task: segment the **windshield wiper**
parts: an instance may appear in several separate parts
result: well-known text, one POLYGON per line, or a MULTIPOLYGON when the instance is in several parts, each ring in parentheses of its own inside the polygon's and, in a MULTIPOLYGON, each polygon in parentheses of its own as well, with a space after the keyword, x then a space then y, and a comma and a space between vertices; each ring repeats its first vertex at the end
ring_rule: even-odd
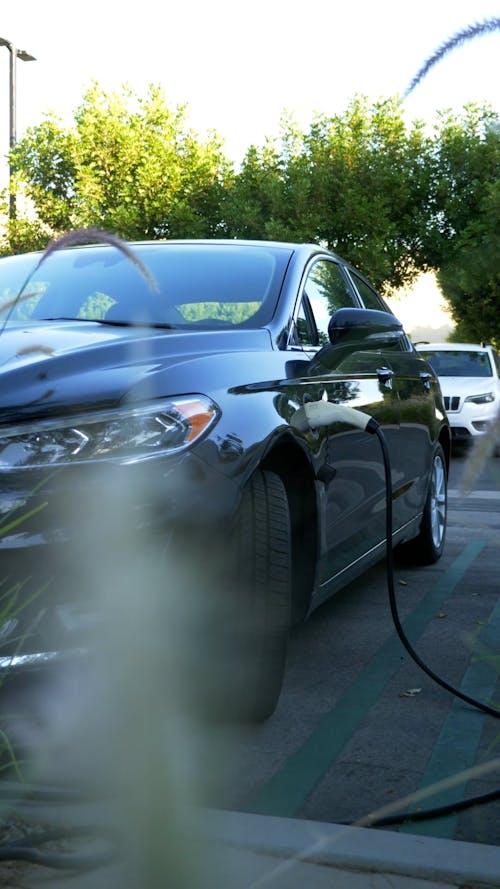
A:
POLYGON ((159 329, 173 329, 177 326, 167 322, 139 321, 129 321, 110 319, 84 318, 65 316, 53 316, 48 317, 33 319, 39 321, 64 321, 82 323, 95 323, 108 326, 127 327, 143 327, 159 329))

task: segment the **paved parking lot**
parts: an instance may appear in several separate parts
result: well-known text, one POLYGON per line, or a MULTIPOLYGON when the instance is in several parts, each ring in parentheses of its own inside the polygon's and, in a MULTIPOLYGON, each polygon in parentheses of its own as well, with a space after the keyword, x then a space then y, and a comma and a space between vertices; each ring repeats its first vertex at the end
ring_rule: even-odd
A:
MULTIPOLYGON (((403 800, 399 811, 428 809, 496 791, 500 786, 500 722, 454 697, 425 674, 410 657, 394 631, 389 609, 384 565, 380 566, 317 611, 305 626, 298 629, 291 640, 285 686, 276 714, 264 725, 226 732, 208 745, 206 798, 210 804, 245 811, 337 823, 355 821, 403 800), (414 803, 412 795, 443 781, 449 783, 414 803)), ((499 596, 500 556, 500 461, 491 460, 466 498, 459 488, 465 458, 455 456, 451 472, 449 527, 445 555, 438 564, 421 570, 397 563, 396 582, 398 605, 407 634, 423 661, 448 682, 475 698, 500 705, 500 607, 499 596)), ((388 829, 490 844, 500 844, 500 801, 493 801, 450 816, 393 826, 388 829)))

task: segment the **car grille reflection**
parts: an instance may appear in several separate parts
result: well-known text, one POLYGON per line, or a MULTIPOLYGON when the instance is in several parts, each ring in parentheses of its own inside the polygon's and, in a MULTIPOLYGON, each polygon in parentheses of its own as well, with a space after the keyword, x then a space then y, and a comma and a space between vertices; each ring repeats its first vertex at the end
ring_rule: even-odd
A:
POLYGON ((460 396, 444 396, 444 403, 446 411, 458 411, 460 404, 460 396))

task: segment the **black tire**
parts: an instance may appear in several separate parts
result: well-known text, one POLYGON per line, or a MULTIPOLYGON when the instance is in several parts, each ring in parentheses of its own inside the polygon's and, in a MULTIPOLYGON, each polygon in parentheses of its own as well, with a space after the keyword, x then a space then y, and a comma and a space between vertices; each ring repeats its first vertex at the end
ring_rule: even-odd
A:
POLYGON ((227 592, 230 598, 229 618, 222 627, 226 666, 226 673, 223 682, 225 716, 241 721, 263 721, 274 712, 281 692, 285 667, 287 643, 290 626, 291 596, 291 537, 289 507, 283 482, 275 473, 258 470, 253 475, 243 491, 242 500, 233 528, 229 563, 231 567, 227 592))
POLYGON ((433 455, 430 475, 428 492, 418 536, 401 547, 402 554, 421 565, 431 565, 438 561, 443 552, 445 540, 447 519, 447 470, 444 452, 440 444, 436 444, 433 455))

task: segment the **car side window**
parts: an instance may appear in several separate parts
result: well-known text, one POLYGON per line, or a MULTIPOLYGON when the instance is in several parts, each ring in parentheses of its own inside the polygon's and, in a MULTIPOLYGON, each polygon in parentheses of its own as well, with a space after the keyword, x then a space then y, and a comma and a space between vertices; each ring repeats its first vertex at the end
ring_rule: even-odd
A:
POLYGON ((331 317, 337 309, 356 306, 355 300, 341 271, 339 266, 336 262, 328 260, 318 260, 309 271, 305 282, 304 291, 312 311, 318 334, 318 340, 317 345, 323 345, 329 342, 328 325, 331 317))
POLYGON ((306 350, 316 348, 318 344, 316 332, 309 307, 304 295, 298 309, 289 340, 289 346, 294 347, 299 347, 306 350))
POLYGON ((383 301, 377 292, 364 281, 354 273, 350 271, 350 274, 364 304, 365 308, 388 312, 388 308, 383 301))

